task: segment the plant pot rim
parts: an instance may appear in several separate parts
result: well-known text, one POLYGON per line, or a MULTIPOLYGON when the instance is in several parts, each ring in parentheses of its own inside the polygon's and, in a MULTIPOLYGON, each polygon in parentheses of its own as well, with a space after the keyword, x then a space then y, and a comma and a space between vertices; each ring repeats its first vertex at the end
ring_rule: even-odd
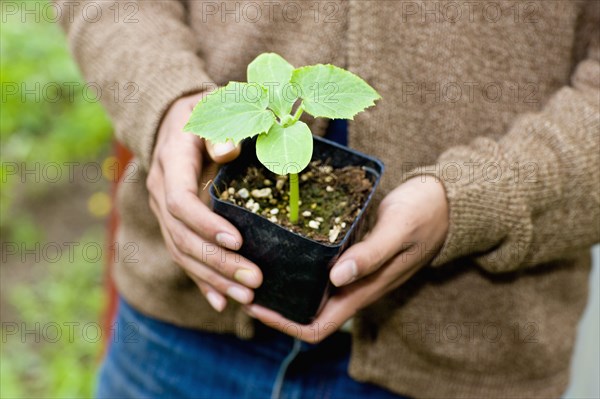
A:
MULTIPOLYGON (((336 244, 327 243, 314 240, 303 235, 288 229, 276 223, 272 222, 267 218, 259 214, 254 213, 243 207, 228 201, 222 200, 215 192, 215 183, 211 184, 209 192, 212 200, 225 205, 236 207, 246 212, 266 220, 274 226, 311 243, 331 248, 341 248, 349 238, 358 222, 362 217, 370 202, 379 184, 380 180, 385 168, 383 162, 376 158, 322 137, 313 135, 313 140, 317 140, 346 152, 352 152, 374 163, 379 167, 380 171, 374 169, 366 166, 361 166, 362 169, 374 175, 375 179, 369 194, 365 200, 358 215, 354 219, 351 225, 346 232, 343 239, 336 244)), ((214 182, 219 181, 226 169, 228 164, 225 164, 219 171, 215 177, 214 182)))

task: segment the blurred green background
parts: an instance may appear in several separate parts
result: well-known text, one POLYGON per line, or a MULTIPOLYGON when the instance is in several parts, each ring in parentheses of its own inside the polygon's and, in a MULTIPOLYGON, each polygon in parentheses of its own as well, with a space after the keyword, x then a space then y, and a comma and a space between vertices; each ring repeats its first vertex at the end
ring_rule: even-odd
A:
MULTIPOLYGON (((87 92, 76 66, 70 57, 64 36, 58 25, 47 18, 8 12, 7 2, 3 1, 0 31, 0 78, 2 94, 0 113, 0 147, 2 163, 0 179, 0 223, 2 262, 0 271, 2 335, 0 373, 0 397, 90 397, 93 389, 94 373, 101 357, 102 337, 98 337, 101 312, 104 306, 102 280, 103 258, 94 252, 105 240, 106 217, 110 209, 109 179, 96 176, 99 169, 106 164, 111 145, 111 125, 100 104, 87 92)), ((45 5, 43 1, 27 1, 29 9, 45 5)))

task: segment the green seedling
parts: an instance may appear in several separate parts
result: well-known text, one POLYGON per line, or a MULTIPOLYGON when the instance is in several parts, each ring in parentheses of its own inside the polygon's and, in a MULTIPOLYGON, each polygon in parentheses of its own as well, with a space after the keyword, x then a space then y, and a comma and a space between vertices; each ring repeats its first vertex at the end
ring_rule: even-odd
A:
POLYGON ((299 120, 304 111, 314 117, 334 119, 353 119, 355 115, 374 105, 376 100, 381 98, 377 92, 358 76, 339 67, 321 64, 295 68, 278 54, 264 52, 248 65, 246 82, 232 82, 208 95, 196 105, 184 130, 198 135, 214 143, 223 143, 229 140, 237 145, 241 140, 258 135, 256 146, 257 159, 270 171, 279 175, 289 175, 290 190, 289 195, 290 222, 297 223, 298 219, 300 194, 298 174, 310 163, 313 151, 312 133, 308 125, 299 120))

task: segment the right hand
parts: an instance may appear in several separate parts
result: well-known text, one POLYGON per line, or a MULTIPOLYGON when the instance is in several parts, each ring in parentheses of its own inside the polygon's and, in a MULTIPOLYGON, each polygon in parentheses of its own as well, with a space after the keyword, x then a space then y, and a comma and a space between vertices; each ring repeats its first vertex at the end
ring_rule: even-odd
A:
POLYGON ((171 105, 160 125, 146 184, 150 195, 150 207, 157 218, 167 247, 173 259, 197 285, 202 293, 215 310, 222 311, 227 304, 226 295, 243 304, 251 303, 255 294, 252 289, 262 284, 262 273, 256 265, 232 251, 241 248, 242 236, 231 223, 211 211, 208 207, 207 189, 199 190, 199 183, 209 181, 216 173, 219 163, 229 162, 239 155, 240 147, 234 147, 231 143, 212 145, 194 134, 182 131, 194 107, 207 93, 203 93, 180 98, 171 105))

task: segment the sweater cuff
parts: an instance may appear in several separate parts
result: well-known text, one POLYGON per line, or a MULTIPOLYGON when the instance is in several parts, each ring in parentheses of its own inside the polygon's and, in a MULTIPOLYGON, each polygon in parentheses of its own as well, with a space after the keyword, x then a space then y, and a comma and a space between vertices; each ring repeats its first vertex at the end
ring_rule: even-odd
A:
POLYGON ((405 175, 403 180, 432 176, 439 180, 444 186, 449 207, 449 226, 446 239, 440 251, 431 262, 431 266, 439 266, 461 257, 472 256, 490 272, 501 272, 514 267, 527 252, 532 236, 530 213, 525 200, 514 182, 507 174, 511 172, 509 163, 500 157, 497 142, 487 139, 477 139, 472 147, 455 147, 444 153, 437 164, 418 168, 405 175))

